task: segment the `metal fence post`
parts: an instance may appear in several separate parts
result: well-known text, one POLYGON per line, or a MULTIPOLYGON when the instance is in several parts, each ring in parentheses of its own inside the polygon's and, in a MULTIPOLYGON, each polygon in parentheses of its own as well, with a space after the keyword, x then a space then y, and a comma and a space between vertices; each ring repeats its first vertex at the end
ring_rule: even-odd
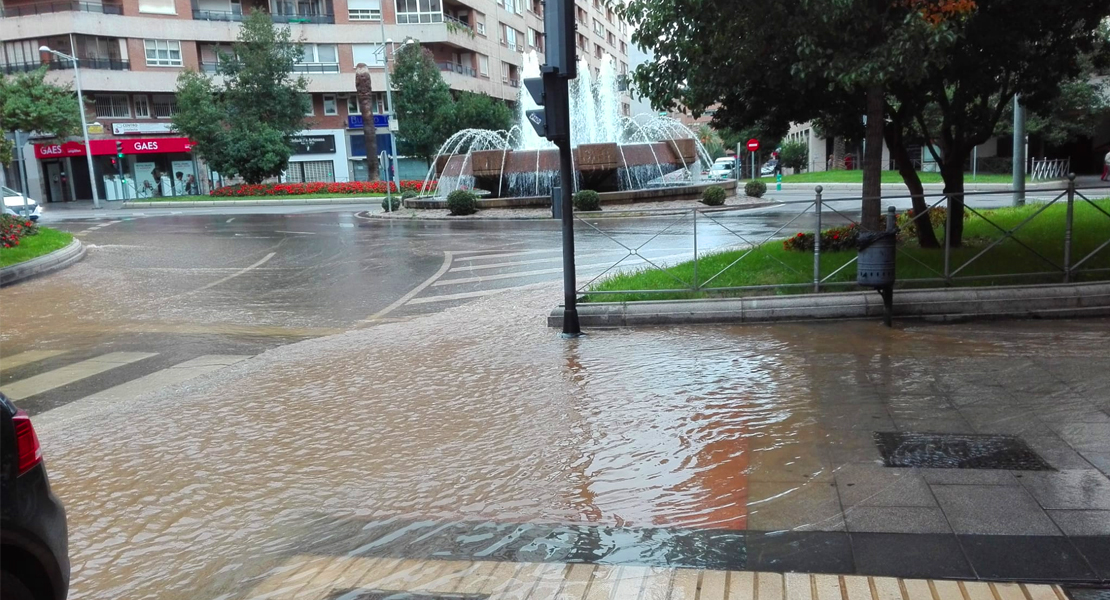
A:
MULTIPOLYGON (((950 283, 950 257, 951 245, 950 247, 952 213, 951 198, 949 195, 946 199, 945 241, 944 252, 944 278, 946 283, 950 283)), ((928 218, 925 222, 925 226, 930 226, 928 218)))
POLYGON ((814 236, 814 272, 813 281, 814 287, 813 291, 818 294, 820 287, 820 252, 822 221, 822 195, 823 187, 818 185, 815 189, 815 198, 816 228, 814 236))
POLYGON ((1076 187, 1075 182, 1075 173, 1068 173, 1068 181, 1065 231, 1063 264, 1064 270, 1064 282, 1069 284, 1071 272, 1071 250, 1072 240, 1073 218, 1074 200, 1076 187))
POLYGON ((698 256, 697 233, 697 216, 698 212, 697 208, 693 208, 693 247, 694 251, 693 268, 693 283, 694 291, 699 290, 697 266, 698 268, 698 256))

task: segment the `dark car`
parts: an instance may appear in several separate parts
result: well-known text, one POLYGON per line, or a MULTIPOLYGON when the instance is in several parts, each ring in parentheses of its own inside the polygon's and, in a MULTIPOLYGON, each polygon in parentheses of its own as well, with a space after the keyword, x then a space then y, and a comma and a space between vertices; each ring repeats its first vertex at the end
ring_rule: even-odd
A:
POLYGON ((51 492, 39 442, 28 415, 0 393, 0 600, 63 600, 67 597, 70 573, 66 516, 59 499, 51 492))

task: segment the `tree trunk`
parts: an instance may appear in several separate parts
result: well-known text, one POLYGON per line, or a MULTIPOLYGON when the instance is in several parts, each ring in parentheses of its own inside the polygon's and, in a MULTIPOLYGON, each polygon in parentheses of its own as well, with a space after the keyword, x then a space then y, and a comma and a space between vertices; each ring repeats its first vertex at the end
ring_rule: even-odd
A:
POLYGON ((366 161, 368 172, 368 180, 373 181, 381 179, 378 162, 376 136, 376 130, 373 117, 373 98, 370 72, 366 64, 360 63, 356 66, 355 81, 356 93, 360 112, 362 119, 366 153, 366 161))
MULTIPOLYGON (((886 128, 885 135, 887 146, 911 197, 914 215, 923 215, 929 207, 925 199, 923 185, 904 145, 900 124, 894 121, 886 128)), ((919 245, 923 248, 939 248, 939 243, 928 216, 922 216, 914 221, 916 234, 919 245)))
POLYGON ((846 149, 844 137, 836 136, 834 139, 834 144, 832 165, 830 166, 830 170, 843 170, 845 167, 845 159, 846 149))
POLYGON ((881 83, 867 87, 867 122, 865 135, 866 147, 862 164, 863 174, 861 227, 865 230, 878 231, 883 230, 881 194, 883 135, 885 112, 885 91, 881 83))
POLYGON ((944 192, 949 198, 948 218, 951 219, 951 248, 960 247, 962 243, 964 212, 964 168, 968 153, 961 151, 945 152, 941 174, 945 185, 944 192))

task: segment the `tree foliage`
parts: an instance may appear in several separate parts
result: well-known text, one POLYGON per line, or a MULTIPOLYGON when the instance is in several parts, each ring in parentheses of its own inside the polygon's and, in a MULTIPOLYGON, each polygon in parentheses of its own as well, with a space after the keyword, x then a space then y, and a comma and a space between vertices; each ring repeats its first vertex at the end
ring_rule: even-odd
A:
POLYGON ((792 169, 796 172, 807 169, 809 165, 809 148, 807 143, 799 141, 793 141, 782 144, 780 152, 782 162, 784 166, 792 169))
POLYGON ((392 83, 397 91, 394 95, 395 107, 400 129, 400 139, 404 141, 408 153, 430 162, 451 129, 452 107, 452 97, 448 86, 443 79, 430 51, 414 43, 402 45, 395 54, 392 83))
POLYGON ((196 150, 212 168, 226 177, 240 175, 247 183, 259 183, 266 178, 278 175, 284 170, 293 151, 291 137, 305 128, 305 114, 308 110, 307 81, 303 76, 291 76, 294 66, 303 53, 301 44, 294 41, 289 27, 275 27, 268 13, 255 10, 244 20, 230 54, 219 53, 218 81, 196 71, 186 71, 179 76, 177 84, 177 110, 173 118, 174 128, 194 141, 196 150))
MULTIPOLYGON (((41 67, 35 71, 0 77, 0 129, 7 132, 40 132, 63 138, 79 132, 81 120, 76 95, 68 85, 55 85, 45 81, 47 67, 41 67)), ((0 137, 0 164, 8 164, 13 158, 13 143, 6 138, 0 137)))
POLYGON ((450 129, 459 130, 470 128, 494 130, 507 130, 512 127, 514 119, 513 111, 504 102, 494 99, 487 95, 468 92, 461 92, 453 103, 450 129))

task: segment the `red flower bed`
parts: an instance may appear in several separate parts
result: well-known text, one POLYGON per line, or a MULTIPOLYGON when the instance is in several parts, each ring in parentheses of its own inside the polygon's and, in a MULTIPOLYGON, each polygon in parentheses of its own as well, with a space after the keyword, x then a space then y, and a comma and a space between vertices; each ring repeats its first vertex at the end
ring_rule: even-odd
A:
MULTIPOLYGON (((853 222, 845 226, 829 229, 822 232, 821 243, 822 251, 835 251, 855 249, 858 242, 859 230, 853 222)), ((798 232, 795 236, 783 240, 783 248, 788 251, 810 252, 814 250, 814 234, 798 232)))
POLYGON ((20 239, 27 236, 34 235, 38 232, 37 227, 32 221, 10 215, 0 215, 0 245, 4 248, 11 248, 19 245, 20 239))
POLYGON ((395 182, 375 181, 362 181, 327 183, 323 182, 295 183, 244 184, 219 188, 210 192, 210 196, 225 197, 242 197, 285 196, 315 194, 354 195, 373 194, 386 194, 388 185, 389 192, 394 193, 409 191, 420 193, 435 190, 436 182, 431 180, 426 187, 423 180, 402 180, 399 187, 395 182))

